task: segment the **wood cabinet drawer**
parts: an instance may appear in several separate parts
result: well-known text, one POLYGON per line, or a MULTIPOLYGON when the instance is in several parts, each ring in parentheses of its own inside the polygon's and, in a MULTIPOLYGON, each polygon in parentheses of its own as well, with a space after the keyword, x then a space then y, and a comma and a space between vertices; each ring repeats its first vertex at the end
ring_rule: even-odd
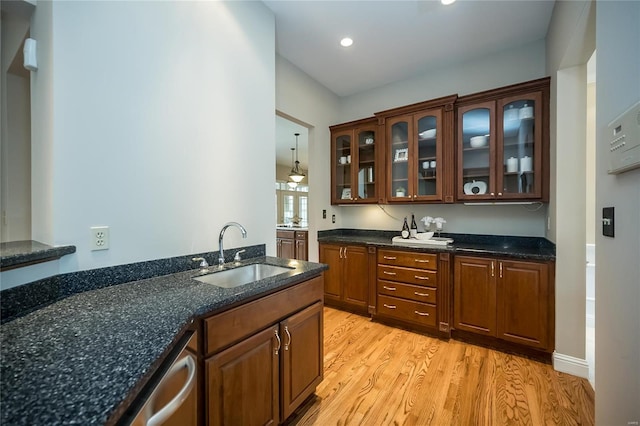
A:
POLYGON ((436 307, 432 305, 393 297, 382 295, 378 295, 378 305, 377 310, 379 315, 384 315, 390 317, 423 325, 436 327, 436 307))
POLYGON ((295 231, 295 239, 300 240, 306 240, 308 235, 307 231, 295 231))
POLYGON ((437 270, 437 254, 424 253, 404 251, 388 250, 378 250, 378 264, 384 264, 389 265, 423 269, 437 270))
POLYGON ((295 237, 296 232, 292 230, 277 230, 276 233, 277 238, 294 239, 295 237))
POLYGON ((437 299, 436 294, 437 290, 435 288, 418 286, 382 280, 378 280, 377 288, 378 294, 402 298, 424 303, 436 304, 437 299))
POLYGON ((276 322, 318 301, 322 301, 324 284, 323 275, 289 288, 210 317, 204 320, 206 341, 205 348, 206 355, 213 353, 247 337, 276 322))
POLYGON ((377 268, 377 277, 380 279, 406 283, 424 286, 437 287, 437 272, 428 270, 424 270, 409 268, 384 265, 379 264, 377 268))

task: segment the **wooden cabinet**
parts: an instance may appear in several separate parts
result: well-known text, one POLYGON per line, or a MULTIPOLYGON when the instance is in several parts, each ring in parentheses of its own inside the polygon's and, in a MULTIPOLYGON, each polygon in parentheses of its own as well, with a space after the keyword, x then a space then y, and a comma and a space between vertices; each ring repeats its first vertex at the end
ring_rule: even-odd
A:
POLYGON ((522 200, 549 201, 549 78, 532 81, 457 98, 457 179, 456 192, 458 200, 466 202, 473 201, 507 201, 522 200))
POLYGON ((203 320, 206 337, 204 348, 206 384, 207 424, 213 426, 234 424, 253 425, 280 424, 312 393, 323 378, 323 340, 322 301, 323 279, 320 277, 210 317, 203 320))
POLYGON ((326 304, 357 311, 364 313, 368 311, 369 299, 369 263, 367 247, 361 246, 341 245, 321 243, 319 249, 319 261, 329 265, 329 269, 325 274, 325 288, 324 295, 326 304))
POLYGON ((496 303, 495 260, 491 259, 461 256, 456 256, 454 263, 454 327, 458 329, 496 337, 496 303))
POLYGON ((276 351, 278 344, 275 338, 278 328, 270 327, 212 357, 206 361, 207 390, 208 400, 208 425, 247 424, 245 425, 277 425, 280 419, 279 405, 280 361, 276 351))
POLYGON ((553 265, 548 263, 519 261, 465 256, 456 256, 454 263, 454 327, 460 330, 497 338, 506 341, 544 350, 549 352, 553 350, 554 323, 553 282, 553 265))
POLYGON ((295 231, 295 235, 294 239, 295 245, 295 259, 300 260, 304 260, 304 261, 308 260, 308 245, 307 241, 308 237, 308 231, 295 231))
POLYGON ((380 169, 380 162, 382 139, 378 131, 377 119, 371 118, 332 126, 330 126, 331 134, 331 204, 355 204, 377 203, 379 199, 380 180, 383 175, 380 169))
POLYGON ((444 202, 449 203, 454 201, 453 187, 455 175, 452 171, 454 166, 454 124, 453 107, 456 95, 446 97, 376 113, 385 128, 385 158, 386 180, 384 199, 388 202, 444 202))
POLYGON ((316 303, 308 308, 288 318, 280 323, 280 334, 282 341, 282 347, 280 351, 282 360, 282 386, 281 395, 282 419, 288 418, 299 405, 310 395, 314 392, 317 385, 323 380, 323 330, 322 303, 316 303))
POLYGON ((422 327, 436 329, 438 324, 437 304, 438 300, 438 254, 433 254, 385 249, 379 249, 377 257, 377 304, 376 317, 390 318, 422 327))
POLYGON ((282 230, 278 229, 276 232, 277 234, 276 243, 277 257, 289 259, 308 260, 308 248, 307 241, 308 231, 290 230, 282 230))

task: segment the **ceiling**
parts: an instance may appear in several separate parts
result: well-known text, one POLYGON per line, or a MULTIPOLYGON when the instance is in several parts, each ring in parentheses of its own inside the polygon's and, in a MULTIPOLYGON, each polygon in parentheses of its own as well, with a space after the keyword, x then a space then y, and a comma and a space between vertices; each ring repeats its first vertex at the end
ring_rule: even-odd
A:
POLYGON ((347 96, 426 73, 430 70, 465 62, 475 58, 545 38, 554 6, 554 0, 459 0, 449 6, 442 5, 439 0, 375 1, 299 1, 262 0, 274 12, 276 23, 276 49, 278 53, 339 96, 347 96), (341 48, 339 41, 347 35, 355 41, 350 48, 341 48))
MULTIPOLYGON (((276 52, 285 58, 338 96, 347 96, 427 73, 431 70, 463 63, 473 59, 545 38, 554 6, 554 0, 458 0, 450 6, 443 6, 439 0, 373 1, 360 1, 262 0, 274 12, 276 24, 276 52), (349 48, 340 47, 339 40, 346 36, 351 37, 355 43, 349 48)), ((276 127, 277 163, 291 164, 291 148, 295 143, 294 132, 304 130, 305 137, 300 137, 300 160, 307 171, 306 128, 277 116, 276 127)))

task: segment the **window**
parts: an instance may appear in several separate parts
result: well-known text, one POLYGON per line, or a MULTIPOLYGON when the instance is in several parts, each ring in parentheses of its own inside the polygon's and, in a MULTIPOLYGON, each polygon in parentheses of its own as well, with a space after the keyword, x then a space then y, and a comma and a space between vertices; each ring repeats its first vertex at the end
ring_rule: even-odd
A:
POLYGON ((309 189, 308 185, 299 185, 295 188, 289 188, 286 182, 276 182, 277 207, 278 223, 287 224, 296 221, 303 226, 308 226, 308 193, 309 189))

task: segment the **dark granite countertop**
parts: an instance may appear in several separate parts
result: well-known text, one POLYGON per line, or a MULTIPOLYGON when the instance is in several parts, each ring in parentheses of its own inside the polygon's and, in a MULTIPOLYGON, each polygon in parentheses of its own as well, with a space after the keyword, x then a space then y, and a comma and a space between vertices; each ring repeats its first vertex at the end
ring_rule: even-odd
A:
POLYGON ((6 270, 41 262, 57 259, 67 254, 75 253, 76 247, 72 245, 62 246, 52 246, 31 240, 24 240, 22 241, 17 241, 0 243, 0 270, 6 270))
POLYGON ((194 280, 197 269, 107 287, 72 295, 0 326, 1 347, 0 390, 2 405, 0 424, 10 425, 104 424, 121 402, 128 398, 141 380, 146 381, 182 334, 196 318, 285 288, 320 274, 328 266, 316 263, 267 257, 244 260, 241 264, 264 263, 295 268, 290 272, 235 288, 225 289, 194 280))
POLYGON ((555 245, 546 239, 541 237, 503 236, 468 234, 442 233, 442 237, 452 238, 454 242, 446 246, 434 245, 422 247, 408 247, 392 243, 392 238, 400 234, 396 231, 358 230, 353 229, 338 229, 318 232, 318 241, 328 243, 367 245, 388 248, 395 248, 404 250, 436 253, 445 252, 456 254, 495 256, 527 260, 555 261, 555 245))

